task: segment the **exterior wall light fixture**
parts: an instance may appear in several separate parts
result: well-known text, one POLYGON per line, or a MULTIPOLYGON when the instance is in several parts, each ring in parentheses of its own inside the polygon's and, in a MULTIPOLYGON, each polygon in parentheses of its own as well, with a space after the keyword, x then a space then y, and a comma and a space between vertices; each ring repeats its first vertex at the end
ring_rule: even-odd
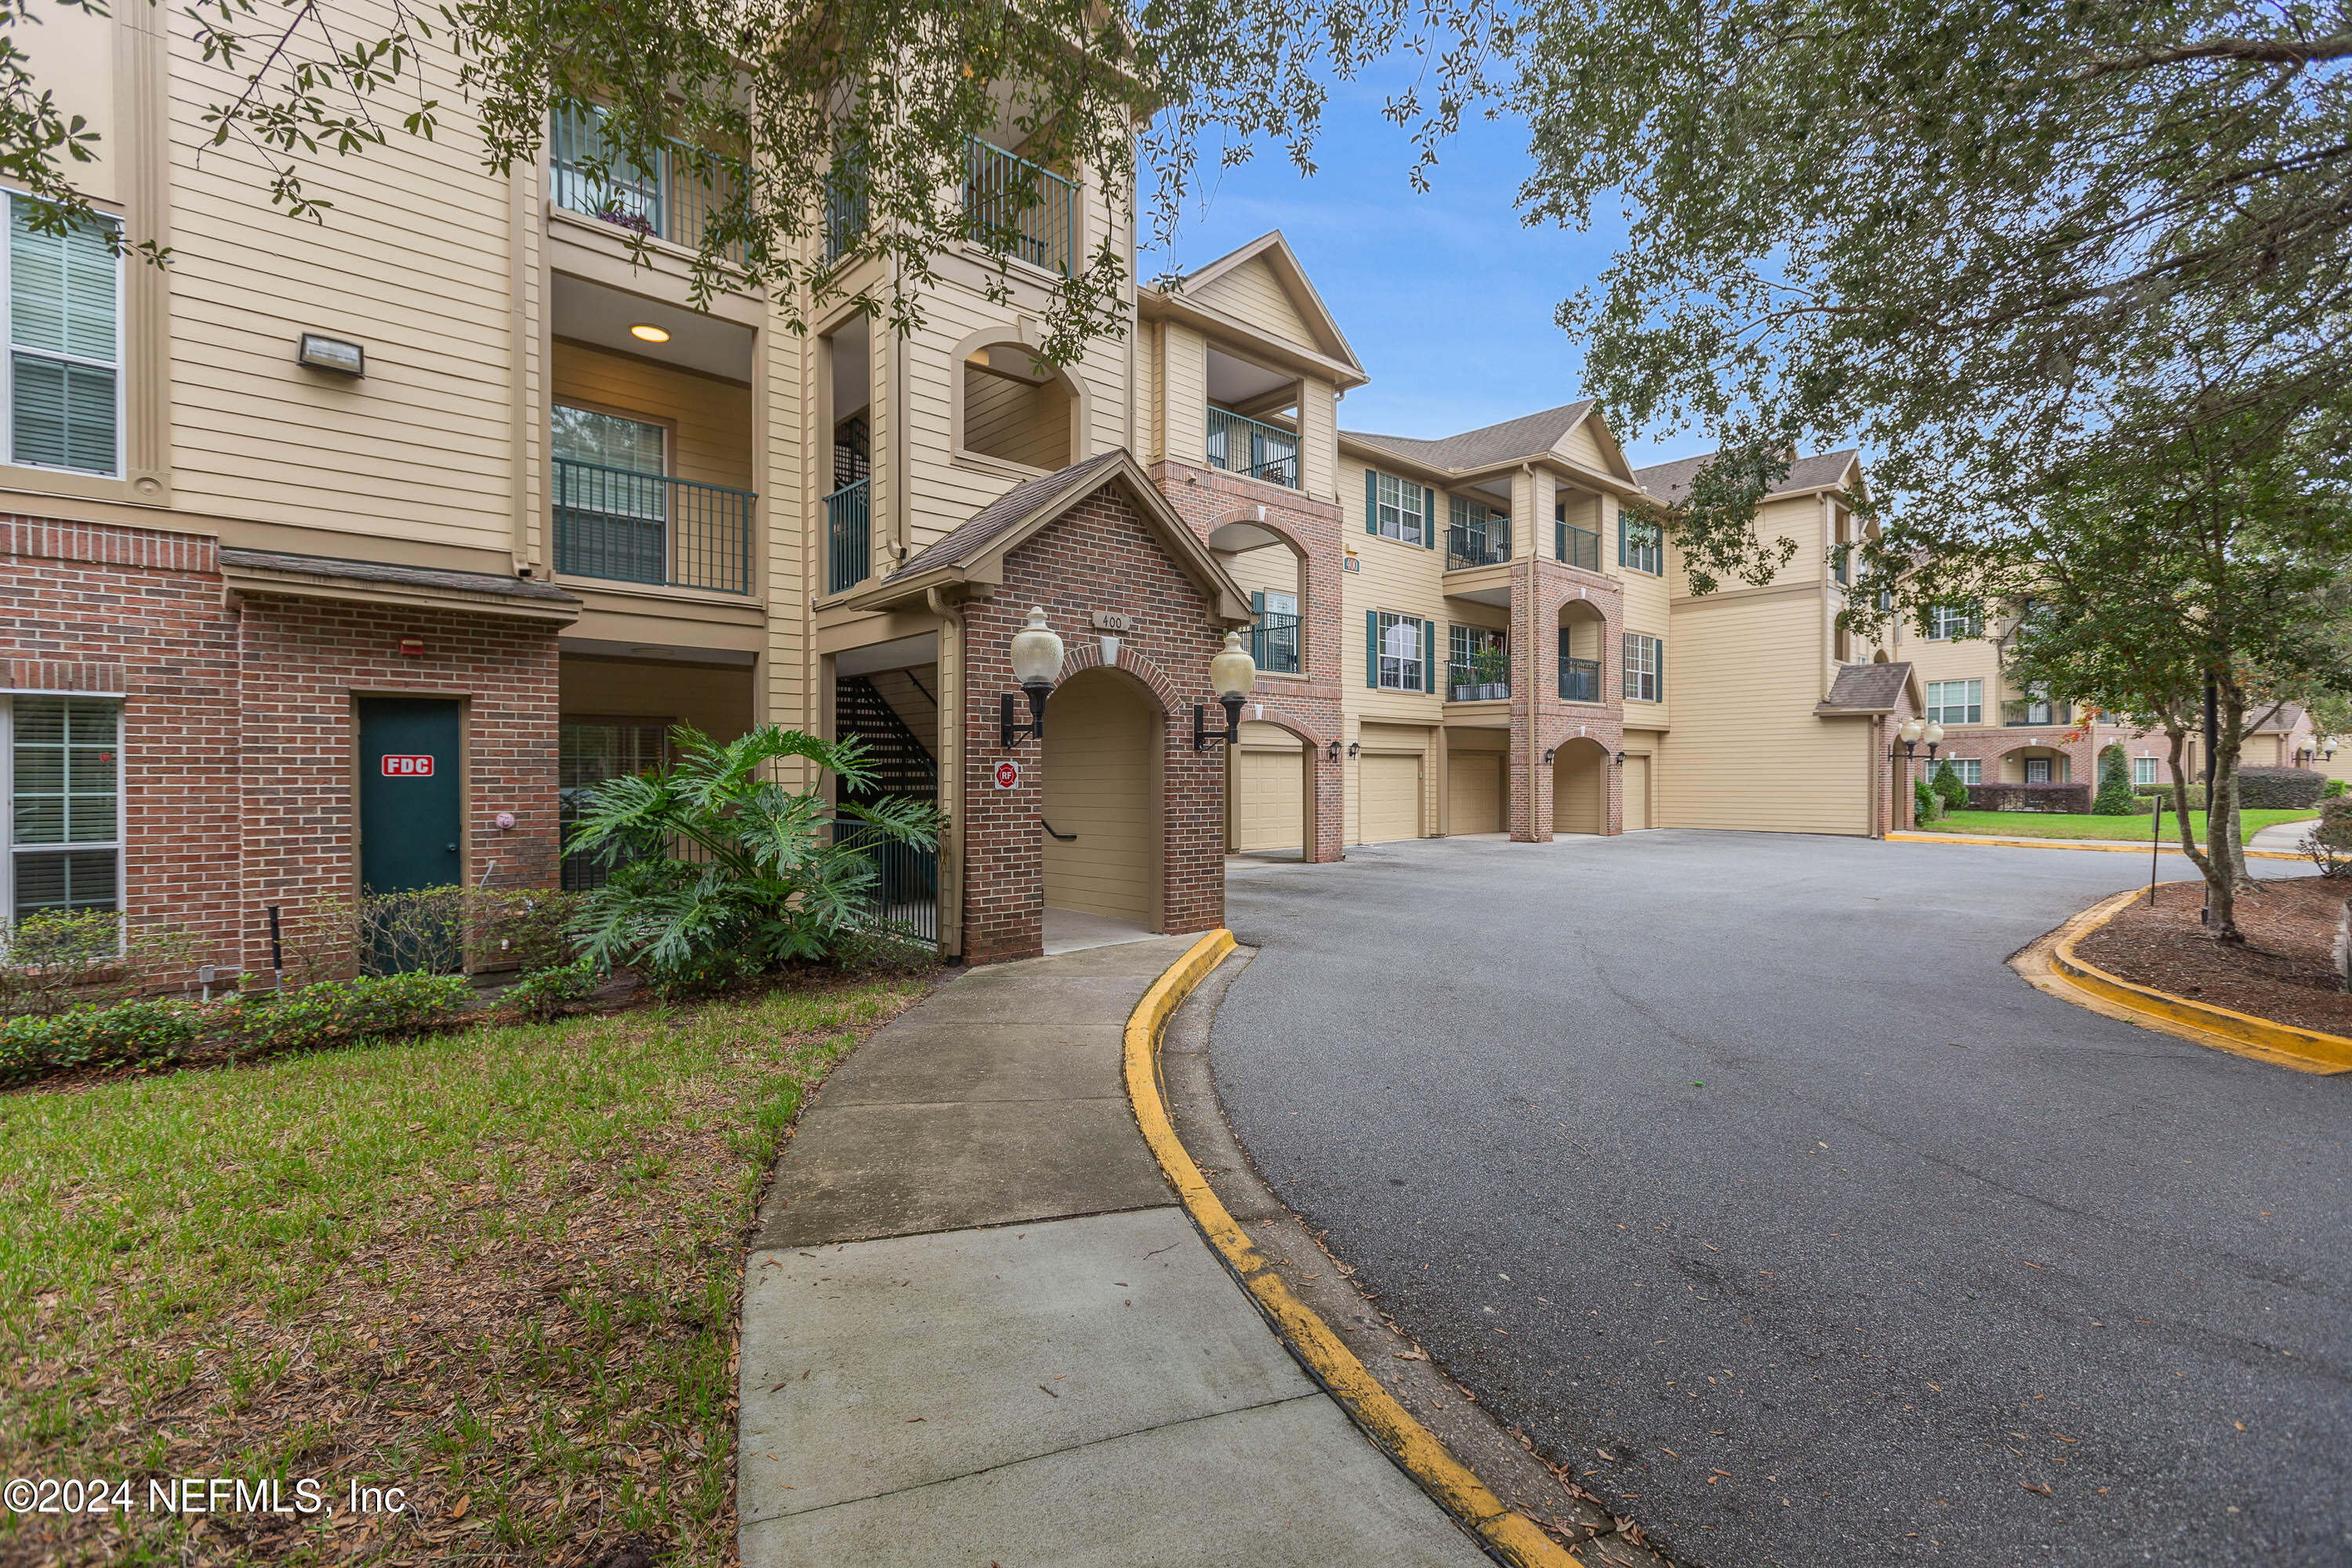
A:
POLYGON ((1210 659, 1211 685, 1227 718, 1223 731, 1210 731, 1205 724, 1205 705, 1195 704, 1194 743, 1196 752, 1219 741, 1228 745, 1237 742, 1243 706, 1255 683, 1257 672, 1255 660, 1242 643, 1241 632, 1228 631, 1223 647, 1210 659))
POLYGON ((365 374, 365 351, 361 343, 305 331, 300 335, 298 347, 298 363, 303 366, 329 371, 356 378, 363 378, 365 374))
POLYGON ((1348 757, 1351 760, 1358 758, 1360 752, 1360 743, 1351 742, 1349 745, 1347 751, 1348 757))
POLYGON ((1340 743, 1335 737, 1328 744, 1327 759, 1328 763, 1336 764, 1340 759, 1340 743))
POLYGON ((1010 645, 1013 671, 1026 698, 1030 718, 1028 723, 1016 723, 1016 694, 1003 693, 1001 704, 1001 742, 1005 750, 1013 749, 1024 738, 1034 736, 1043 741, 1045 706, 1065 657, 1062 640, 1048 626, 1042 606, 1032 606, 1024 628, 1013 635, 1010 645))
POLYGON ((1548 767, 1553 765, 1557 752, 1557 747, 1550 747, 1546 750, 1542 759, 1542 764, 1548 767))

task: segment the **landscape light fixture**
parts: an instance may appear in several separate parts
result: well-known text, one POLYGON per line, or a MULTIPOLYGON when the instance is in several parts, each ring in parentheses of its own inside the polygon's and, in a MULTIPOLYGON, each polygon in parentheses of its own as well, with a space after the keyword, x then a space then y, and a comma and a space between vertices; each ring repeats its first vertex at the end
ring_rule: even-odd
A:
MULTIPOLYGON (((1897 729, 1896 737, 1902 745, 1906 779, 1909 778, 1910 766, 1916 760, 1916 747, 1924 741, 1927 747, 1931 770, 1945 733, 1941 723, 1914 716, 1906 720, 1897 729)), ((1895 808, 1900 813, 1906 808, 1898 792, 1895 808)), ((1890 761, 1894 760, 1894 751, 1890 746, 1890 761)))
POLYGON ((1030 720, 1026 724, 1016 723, 1016 695, 1003 693, 1001 704, 1001 740, 1005 750, 1013 749, 1023 738, 1034 736, 1043 741, 1045 706, 1065 658, 1062 639, 1049 627, 1042 606, 1033 606, 1027 615, 1026 625, 1012 637, 1010 647, 1013 672, 1027 700, 1030 720))
POLYGON ((297 362, 303 366, 332 372, 357 379, 365 375, 365 351, 361 343, 306 331, 299 335, 297 362))
POLYGON ((664 328, 649 323, 635 323, 627 329, 632 336, 643 342, 655 344, 667 343, 671 338, 671 333, 664 328))
POLYGON ((1257 676, 1255 662, 1243 644, 1240 631, 1228 631, 1223 647, 1210 659, 1211 686, 1226 715, 1226 726, 1222 731, 1206 729, 1204 705, 1195 704, 1194 744, 1196 752, 1206 749, 1212 742, 1222 742, 1228 745, 1237 742, 1242 709, 1257 676))

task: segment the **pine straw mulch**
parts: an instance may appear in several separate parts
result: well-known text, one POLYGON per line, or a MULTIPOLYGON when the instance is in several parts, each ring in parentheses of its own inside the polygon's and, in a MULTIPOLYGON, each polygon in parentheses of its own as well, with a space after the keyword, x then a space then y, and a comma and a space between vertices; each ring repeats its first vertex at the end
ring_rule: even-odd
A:
POLYGON ((2236 920, 2248 942, 2241 949, 2215 943, 2198 920, 2206 887, 2201 880, 2159 883, 2153 910, 2144 896, 2075 946, 2082 957, 2126 979, 2166 992, 2292 1026, 2336 1035, 2352 1035, 2352 994, 2343 991, 2332 958, 2339 915, 2352 882, 2315 876, 2263 880, 2258 891, 2239 896, 2236 920))
POLYGON ((70 1519, 0 1512, 0 1563, 521 1563, 647 1568, 654 1563, 733 1563, 737 1314, 744 1245, 767 1172, 806 1095, 846 1051, 929 990, 928 978, 903 977, 334 1052, 263 1065, 0 1096, 0 1475, 129 1480, 132 1510, 70 1519), (277 1478, 290 1507, 300 1479, 318 1480, 327 1514, 150 1512, 150 1480, 182 1477, 277 1478), (352 1483, 405 1490, 407 1512, 353 1512, 352 1483))

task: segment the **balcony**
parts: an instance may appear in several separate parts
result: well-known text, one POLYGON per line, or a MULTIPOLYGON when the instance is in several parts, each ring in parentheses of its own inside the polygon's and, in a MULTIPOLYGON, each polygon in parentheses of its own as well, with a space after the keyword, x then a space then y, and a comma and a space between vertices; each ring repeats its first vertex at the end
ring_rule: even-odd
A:
POLYGON ((1211 468, 1293 489, 1300 487, 1297 433, 1212 405, 1208 409, 1207 458, 1211 468))
MULTIPOLYGON (((741 186, 742 167, 734 160, 670 138, 653 154, 653 169, 639 168, 607 139, 603 129, 603 111, 593 114, 557 114, 551 118, 549 135, 551 198, 557 207, 689 250, 698 250, 715 217, 741 186)), ((740 263, 743 255, 740 242, 720 247, 721 258, 740 263)))
POLYGON ((1487 679, 1501 672, 1475 665, 1450 664, 1448 668, 1447 700, 1457 702, 1507 700, 1511 693, 1507 676, 1502 679, 1487 679))
POLYGON ((1301 652, 1300 616, 1266 612, 1260 614, 1251 630, 1251 653, 1261 673, 1297 674, 1301 670, 1301 652))
POLYGON ((827 549, 827 593, 840 593, 856 586, 871 574, 872 564, 869 489, 870 479, 861 479, 824 497, 827 549))
POLYGON ((1448 529, 1446 571, 1462 570, 1507 563, 1512 557, 1511 540, 1507 522, 1498 527, 1481 528, 1456 524, 1448 529))
POLYGON ((1559 664, 1559 697, 1561 700, 1584 703, 1602 702, 1601 661, 1597 659, 1563 658, 1559 664))
POLYGON ((1597 532, 1559 521, 1556 525, 1556 552, 1559 561, 1565 564, 1598 574, 1601 570, 1601 538, 1597 532))
POLYGON ((967 142, 963 192, 964 212, 982 245, 1051 272, 1069 274, 1077 250, 1077 187, 1063 175, 973 137, 967 142))
POLYGON ((2003 725, 2018 727, 2046 727, 2071 722, 2071 704, 2058 704, 2044 700, 2027 700, 2003 702, 2003 725))
POLYGON ((751 593, 754 495, 747 491, 572 459, 554 458, 555 566, 561 574, 739 594, 751 593))

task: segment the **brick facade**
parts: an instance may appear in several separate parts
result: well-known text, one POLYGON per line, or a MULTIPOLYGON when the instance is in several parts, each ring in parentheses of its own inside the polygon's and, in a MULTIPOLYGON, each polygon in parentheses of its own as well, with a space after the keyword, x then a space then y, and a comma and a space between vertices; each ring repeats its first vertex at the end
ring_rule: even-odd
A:
POLYGON ((1033 957, 1042 952, 1045 893, 1041 815, 1045 772, 1038 742, 1026 739, 1008 753, 999 737, 1001 695, 1017 689, 1011 669, 1010 643, 1032 605, 1041 605, 1066 642, 1063 679, 1102 665, 1098 639, 1088 628, 1096 610, 1117 610, 1133 616, 1133 630, 1121 634, 1118 667, 1160 715, 1162 795, 1158 898, 1164 931, 1211 930, 1223 922, 1223 748, 1192 749, 1192 707, 1211 701, 1207 662, 1220 645, 1206 593, 1170 555, 1122 491, 1106 486, 1005 554, 1002 584, 992 599, 971 601, 961 608, 964 686, 961 956, 972 963, 1033 957), (1020 763, 1021 780, 1012 790, 996 787, 993 770, 1008 757, 1020 763))
POLYGON ((1309 748, 1314 783, 1313 829, 1304 848, 1308 862, 1341 860, 1345 817, 1344 763, 1334 755, 1332 742, 1345 739, 1340 697, 1342 509, 1268 481, 1165 459, 1150 469, 1162 496, 1204 542, 1228 524, 1245 523, 1278 535, 1299 560, 1302 672, 1297 677, 1262 674, 1245 717, 1291 731, 1309 748))
POLYGON ((290 916, 329 891, 350 891, 356 882, 356 695, 433 695, 465 701, 467 881, 535 886, 553 880, 556 860, 557 637, 550 626, 488 616, 226 593, 214 540, 195 536, 5 517, 0 531, 0 626, 5 629, 10 690, 117 694, 122 700, 123 901, 132 919, 166 921, 195 934, 204 958, 228 967, 267 967, 266 905, 280 904, 290 916), (423 657, 403 657, 401 638, 421 638, 423 657), (500 811, 517 818, 509 832, 495 826, 500 811))
POLYGON ((1517 563, 1513 574, 1509 635, 1514 647, 1507 798, 1508 831, 1516 842, 1549 843, 1553 838, 1556 763, 1543 760, 1574 738, 1591 739, 1604 748, 1613 759, 1606 771, 1607 802, 1604 832, 1612 835, 1622 832, 1622 767, 1614 761, 1625 744, 1622 675, 1618 667, 1623 616, 1622 585, 1607 576, 1544 558, 1531 556, 1517 563), (1559 698, 1559 630, 1565 607, 1581 600, 1601 613, 1601 703, 1568 703, 1559 698))

